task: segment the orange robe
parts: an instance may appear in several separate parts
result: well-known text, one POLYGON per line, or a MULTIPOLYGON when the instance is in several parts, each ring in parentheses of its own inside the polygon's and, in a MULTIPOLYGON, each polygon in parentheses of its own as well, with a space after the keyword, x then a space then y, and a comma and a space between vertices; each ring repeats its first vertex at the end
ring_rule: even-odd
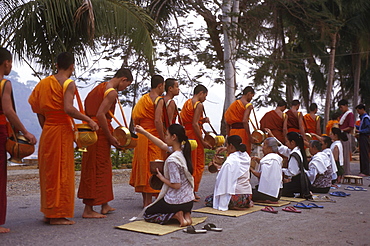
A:
POLYGON ((285 143, 285 137, 283 131, 284 125, 284 121, 286 116, 283 112, 283 118, 278 115, 275 110, 271 110, 264 115, 260 121, 260 129, 264 131, 265 127, 266 128, 270 129, 273 134, 281 143, 285 143))
MULTIPOLYGON (((289 109, 286 113, 287 117, 288 115, 287 129, 288 133, 291 132, 296 132, 300 133, 299 122, 299 120, 294 113, 290 110, 289 109)), ((300 112, 297 113, 300 114, 300 112)))
POLYGON ((310 114, 308 114, 304 115, 305 132, 310 133, 314 133, 318 134, 316 127, 317 122, 319 118, 319 116, 316 116, 315 119, 312 118, 310 114))
POLYGON ((337 124, 338 129, 339 127, 339 121, 337 120, 329 120, 326 126, 326 134, 329 136, 331 132, 332 127, 333 129, 334 124, 337 124))
MULTIPOLYGON (((163 154, 160 148, 153 144, 149 139, 142 135, 143 134, 138 133, 138 141, 134 151, 134 155, 132 163, 132 170, 129 182, 131 186, 135 187, 135 192, 152 193, 159 193, 159 191, 151 188, 149 184, 149 179, 151 175, 150 170, 150 161, 153 161, 157 159, 163 159, 163 154)), ((141 97, 135 106, 132 112, 132 118, 135 125, 140 125, 147 131, 153 135, 159 138, 159 135, 156 129, 154 121, 155 117, 155 105, 151 99, 148 93, 141 97)))
POLYGON ((237 135, 241 137, 242 139, 242 143, 246 145, 247 149, 247 151, 250 155, 251 151, 251 146, 249 143, 249 136, 246 131, 243 125, 243 119, 246 108, 246 105, 243 104, 241 100, 235 100, 229 107, 226 111, 224 115, 225 120, 226 122, 230 127, 230 131, 229 135, 237 135))
MULTIPOLYGON (((197 144, 197 148, 191 152, 193 167, 194 187, 194 191, 197 192, 201 181, 204 169, 205 163, 205 159, 204 148, 202 143, 200 139, 198 139, 192 126, 192 122, 194 117, 194 111, 196 107, 199 102, 194 105, 193 106, 192 99, 188 99, 184 104, 180 113, 180 116, 184 125, 188 138, 196 140, 197 144)), ((201 123, 203 118, 203 112, 199 120, 198 119, 199 125, 199 130, 202 131, 201 123)))
POLYGON ((33 112, 45 116, 45 121, 39 143, 38 156, 41 196, 41 210, 47 218, 53 218, 74 217, 75 182, 74 157, 74 146, 73 148, 74 135, 71 124, 71 118, 64 111, 64 98, 63 89, 54 76, 52 75, 40 81, 34 89, 29 99, 33 112))
MULTIPOLYGON (((111 146, 101 127, 97 132, 98 139, 96 143, 88 147, 87 148, 87 152, 83 153, 81 169, 81 178, 77 197, 83 199, 83 203, 90 206, 99 205, 106 203, 114 199, 112 184, 112 166, 110 152, 111 146)), ((87 96, 85 100, 85 113, 97 123, 96 114, 103 100, 107 82, 104 82, 95 87, 87 96)), ((113 130, 111 124, 111 117, 107 115, 107 121, 109 129, 112 134, 113 130)), ((114 113, 115 104, 113 104, 110 110, 114 113)))

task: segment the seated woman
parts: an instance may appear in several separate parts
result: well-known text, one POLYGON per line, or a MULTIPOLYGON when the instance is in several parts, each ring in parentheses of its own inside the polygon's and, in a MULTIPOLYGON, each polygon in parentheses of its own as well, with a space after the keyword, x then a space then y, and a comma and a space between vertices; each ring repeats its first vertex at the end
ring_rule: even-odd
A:
MULTIPOLYGON (((280 154, 288 157, 288 167, 282 169, 284 175, 283 184, 282 196, 291 197, 295 197, 295 193, 299 193, 300 197, 308 199, 311 195, 309 189, 310 184, 308 179, 306 175, 303 170, 308 170, 308 166, 306 154, 304 148, 304 141, 302 137, 299 133, 295 132, 288 132, 287 137, 286 146, 282 145, 278 148, 280 154), (305 175, 301 175, 302 172, 305 175)), ((275 137, 270 130, 266 129, 269 135, 270 136, 275 137)))
POLYGON ((274 138, 270 137, 265 139, 263 145, 262 150, 265 156, 261 159, 254 157, 251 158, 259 162, 259 169, 255 170, 251 168, 251 172, 259 179, 259 183, 253 191, 253 201, 256 202, 273 203, 277 203, 281 196, 282 184, 282 164, 283 158, 277 154, 278 150, 278 141, 274 138))
POLYGON ((171 219, 175 219, 179 221, 181 227, 190 225, 192 224, 191 213, 194 198, 194 180, 192 176, 193 171, 191 157, 191 147, 188 138, 185 134, 185 129, 180 124, 172 124, 169 127, 165 135, 165 143, 158 138, 152 135, 139 126, 136 126, 136 131, 142 134, 163 150, 172 153, 166 160, 164 164, 164 174, 160 173, 157 168, 157 177, 164 183, 158 197, 155 201, 144 209, 144 219, 149 222, 164 224, 171 219), (185 142, 183 146, 181 144, 185 142))
POLYGON ((331 162, 327 154, 322 151, 322 144, 317 140, 311 140, 309 150, 312 156, 311 160, 308 166, 309 169, 305 171, 311 183, 310 190, 315 193, 328 193, 330 189, 331 185, 333 171, 331 162))
POLYGON ((213 194, 205 198, 206 206, 223 211, 230 209, 245 209, 253 206, 252 197, 252 191, 250 183, 250 158, 246 150, 246 145, 242 144, 241 136, 234 135, 227 137, 227 148, 218 148, 217 153, 227 150, 228 156, 224 163, 221 167, 217 175, 216 182, 213 194))

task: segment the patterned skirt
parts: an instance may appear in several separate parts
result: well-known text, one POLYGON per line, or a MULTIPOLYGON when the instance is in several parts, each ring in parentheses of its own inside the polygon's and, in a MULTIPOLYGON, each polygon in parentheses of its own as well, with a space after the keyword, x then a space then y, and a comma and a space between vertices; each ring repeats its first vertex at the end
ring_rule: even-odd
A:
MULTIPOLYGON (((252 198, 252 194, 236 194, 231 196, 228 206, 229 209, 238 208, 249 208, 253 206, 252 198)), ((213 194, 211 195, 206 197, 205 200, 205 205, 208 207, 213 207, 213 199, 214 195, 213 194)))

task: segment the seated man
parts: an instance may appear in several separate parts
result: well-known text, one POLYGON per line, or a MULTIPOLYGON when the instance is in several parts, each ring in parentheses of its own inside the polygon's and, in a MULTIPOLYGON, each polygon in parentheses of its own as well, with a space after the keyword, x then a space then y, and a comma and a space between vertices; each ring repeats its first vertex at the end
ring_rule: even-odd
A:
POLYGON ((259 183, 253 191, 252 199, 256 202, 277 203, 277 202, 281 196, 282 184, 282 164, 283 158, 277 154, 278 152, 278 143, 276 139, 272 137, 268 137, 264 142, 262 150, 265 156, 261 159, 254 157, 252 158, 260 163, 258 171, 251 168, 251 172, 259 179, 259 183))
POLYGON ((317 140, 312 140, 310 144, 309 150, 312 156, 312 158, 308 165, 309 169, 305 171, 309 179, 311 184, 311 189, 310 187, 311 192, 316 193, 328 193, 330 189, 331 185, 333 170, 330 159, 329 159, 328 155, 322 152, 322 144, 317 140))

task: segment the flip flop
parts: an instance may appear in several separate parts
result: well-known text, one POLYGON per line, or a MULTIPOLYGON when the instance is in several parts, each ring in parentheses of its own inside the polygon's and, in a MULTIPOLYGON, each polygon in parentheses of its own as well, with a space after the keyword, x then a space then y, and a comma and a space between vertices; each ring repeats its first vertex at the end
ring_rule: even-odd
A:
POLYGON ((313 207, 308 205, 303 204, 305 203, 299 202, 295 205, 293 206, 296 208, 298 208, 309 209, 313 207))
POLYGON ((333 196, 343 197, 350 196, 350 194, 340 191, 336 191, 334 192, 328 193, 333 196))
POLYGON ((368 190, 364 188, 359 186, 357 186, 353 188, 357 191, 366 191, 368 190))
POLYGON ((355 187, 351 186, 348 186, 343 189, 348 190, 352 190, 352 191, 356 190, 355 187))
POLYGON ((295 207, 291 206, 288 206, 284 208, 281 210, 288 212, 301 213, 301 210, 297 210, 295 207))
POLYGON ((266 207, 261 209, 261 211, 273 213, 276 213, 274 214, 278 213, 278 211, 274 209, 274 208, 270 206, 266 206, 266 207))
POLYGON ((203 229, 198 230, 193 227, 195 226, 189 226, 185 229, 183 229, 183 232, 191 234, 196 234, 205 233, 208 231, 203 229))
POLYGON ((308 203, 308 205, 309 205, 313 208, 324 208, 324 206, 318 205, 314 203, 308 203))
POLYGON ((216 225, 212 223, 207 223, 209 224, 204 225, 203 229, 208 230, 206 231, 211 231, 220 232, 224 229, 216 227, 216 225))

